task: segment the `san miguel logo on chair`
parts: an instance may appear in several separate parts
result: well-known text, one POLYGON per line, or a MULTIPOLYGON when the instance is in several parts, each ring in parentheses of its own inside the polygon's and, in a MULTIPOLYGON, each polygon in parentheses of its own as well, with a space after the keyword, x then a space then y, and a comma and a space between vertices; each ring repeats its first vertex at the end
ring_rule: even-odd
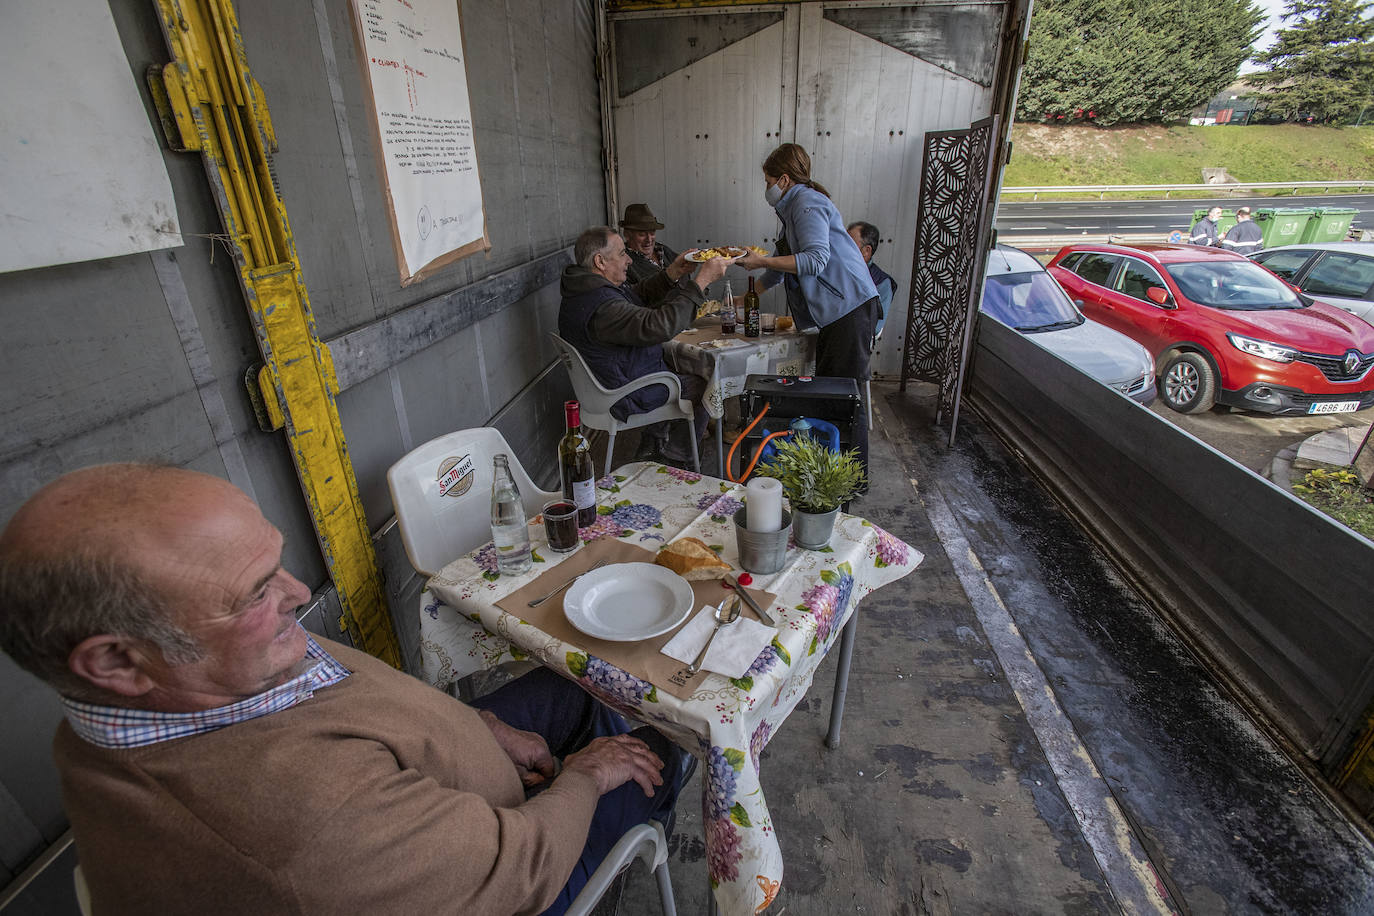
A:
POLYGON ((442 460, 438 469, 439 496, 460 497, 469 491, 474 481, 474 466, 470 455, 465 455, 461 458, 448 457, 442 460))

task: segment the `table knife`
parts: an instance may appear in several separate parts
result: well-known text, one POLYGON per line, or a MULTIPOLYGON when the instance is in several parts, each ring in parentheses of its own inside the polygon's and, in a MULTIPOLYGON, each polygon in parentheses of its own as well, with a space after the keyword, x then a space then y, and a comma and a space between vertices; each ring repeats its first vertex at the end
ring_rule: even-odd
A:
POLYGON ((738 582, 733 575, 725 574, 724 580, 760 618, 767 626, 777 626, 776 620, 750 596, 738 582))

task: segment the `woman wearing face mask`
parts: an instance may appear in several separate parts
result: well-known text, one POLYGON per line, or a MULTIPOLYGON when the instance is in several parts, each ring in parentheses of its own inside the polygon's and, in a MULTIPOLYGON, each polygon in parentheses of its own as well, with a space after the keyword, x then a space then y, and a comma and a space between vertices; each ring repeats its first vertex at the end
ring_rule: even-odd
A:
MULTIPOLYGON (((819 328, 816 376, 855 378, 861 390, 868 377, 872 339, 879 298, 869 271, 828 192, 810 178, 811 158, 800 145, 789 143, 779 146, 764 160, 765 199, 775 210, 783 225, 774 256, 760 256, 751 252, 734 263, 748 270, 765 269, 761 284, 763 291, 783 281, 790 313, 800 328, 819 328)), ((862 409, 855 420, 854 441, 866 469, 868 458, 868 433, 862 409)))

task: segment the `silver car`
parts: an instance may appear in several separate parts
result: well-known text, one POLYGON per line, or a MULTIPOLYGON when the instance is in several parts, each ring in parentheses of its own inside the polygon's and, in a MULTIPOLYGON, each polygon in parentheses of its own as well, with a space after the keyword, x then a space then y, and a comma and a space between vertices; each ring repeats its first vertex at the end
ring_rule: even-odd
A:
POLYGON ((1306 295, 1342 309, 1374 325, 1374 242, 1331 242, 1281 246, 1256 252, 1251 258, 1302 291, 1306 295))
POLYGON ((1143 346, 1120 333, 1084 317, 1054 279, 1035 258, 1016 248, 1000 244, 989 253, 980 310, 986 315, 1026 335, 1084 373, 1145 405, 1156 399, 1155 367, 1153 359, 1143 346))

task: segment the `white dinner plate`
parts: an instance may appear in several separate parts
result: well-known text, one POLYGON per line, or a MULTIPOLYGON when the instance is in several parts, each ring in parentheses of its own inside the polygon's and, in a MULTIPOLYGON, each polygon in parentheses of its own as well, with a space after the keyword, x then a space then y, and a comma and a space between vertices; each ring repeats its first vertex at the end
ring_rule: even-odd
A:
POLYGON ((610 641, 634 641, 662 634, 682 623, 691 612, 694 596, 690 585, 677 574, 662 566, 639 562, 607 565, 582 575, 567 592, 563 603, 566 617, 572 626, 587 635, 610 641))

